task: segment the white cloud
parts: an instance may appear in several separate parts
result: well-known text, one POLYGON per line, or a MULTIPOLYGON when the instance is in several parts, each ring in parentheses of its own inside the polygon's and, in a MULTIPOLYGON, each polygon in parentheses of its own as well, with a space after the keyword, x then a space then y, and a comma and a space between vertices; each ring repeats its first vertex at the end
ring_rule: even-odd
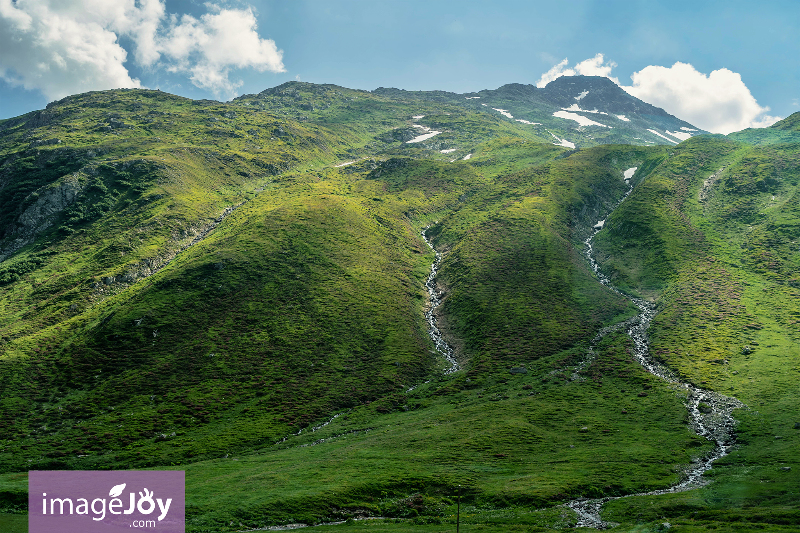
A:
POLYGON ((568 59, 566 58, 555 65, 549 70, 542 75, 536 84, 538 88, 542 88, 552 81, 563 75, 573 76, 576 74, 574 70, 566 68, 568 64, 568 59))
POLYGON ((678 62, 669 68, 658 66, 648 66, 631 76, 634 85, 622 88, 628 93, 662 109, 707 131, 724 134, 750 127, 767 127, 780 118, 767 115, 769 108, 760 106, 742 80, 740 75, 725 68, 713 71, 708 75, 699 72, 690 64, 678 62))
POLYGON ((203 15, 200 20, 188 15, 183 16, 179 24, 174 21, 167 36, 161 40, 162 53, 175 61, 169 70, 190 74, 190 79, 199 87, 209 89, 218 94, 222 93, 232 95, 241 82, 233 82, 228 78, 231 68, 254 68, 259 71, 283 72, 282 53, 272 40, 261 39, 256 32, 257 23, 252 10, 234 10, 215 7, 216 13, 203 15))
POLYGON ((91 17, 80 20, 47 1, 30 0, 13 3, 9 0, 0 0, 0 76, 8 82, 30 89, 38 89, 49 98, 53 99, 88 90, 140 86, 139 81, 131 78, 123 65, 128 54, 117 42, 117 35, 91 17))
POLYGON ((619 85, 618 79, 610 76, 611 70, 618 65, 614 61, 605 62, 603 53, 598 53, 592 58, 587 59, 576 64, 572 68, 568 68, 568 59, 566 58, 554 66, 540 77, 537 83, 537 87, 542 88, 552 81, 562 76, 573 76, 578 75, 607 77, 619 85))
POLYGON ((577 64, 575 67, 576 72, 580 75, 591 76, 600 76, 609 78, 616 83, 619 84, 618 80, 610 75, 612 69, 618 65, 612 61, 605 63, 603 54, 599 53, 594 57, 583 61, 577 64))
POLYGON ((256 19, 251 9, 227 9, 211 3, 205 4, 209 12, 200 17, 167 15, 164 0, 0 0, 0 77, 10 83, 41 91, 47 97, 53 99, 84 91, 126 87, 141 87, 140 80, 132 78, 126 65, 129 51, 122 47, 119 39, 124 37, 132 41, 131 54, 137 64, 144 67, 161 68, 188 76, 196 86, 213 91, 218 96, 232 97, 241 83, 230 79, 233 69, 253 68, 259 71, 283 72, 282 53, 273 41, 258 36, 256 19))

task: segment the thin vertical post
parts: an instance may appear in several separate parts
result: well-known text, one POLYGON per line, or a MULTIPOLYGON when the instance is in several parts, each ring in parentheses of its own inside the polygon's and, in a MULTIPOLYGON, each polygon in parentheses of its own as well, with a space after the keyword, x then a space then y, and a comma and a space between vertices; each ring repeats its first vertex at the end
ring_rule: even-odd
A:
POLYGON ((460 491, 461 487, 459 484, 458 488, 457 497, 457 524, 456 533, 459 533, 460 527, 460 491))

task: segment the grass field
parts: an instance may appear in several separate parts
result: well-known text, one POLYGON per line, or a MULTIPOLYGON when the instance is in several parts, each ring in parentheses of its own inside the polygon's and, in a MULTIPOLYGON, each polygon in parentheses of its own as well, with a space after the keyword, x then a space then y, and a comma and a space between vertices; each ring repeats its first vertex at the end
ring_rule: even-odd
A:
POLYGON ((619 522, 623 531, 689 531, 736 530, 789 531, 800 519, 798 440, 800 214, 798 210, 798 150, 790 120, 769 133, 695 137, 675 147, 614 145, 569 151, 500 116, 448 101, 292 84, 228 104, 185 100, 154 91, 115 91, 69 97, 40 113, 2 123, 0 213, 2 227, 0 277, 0 506, 0 528, 23 528, 28 469, 173 468, 187 471, 187 531, 214 533, 296 523, 346 522, 316 527, 316 531, 451 531, 460 485, 464 531, 557 531, 574 525, 574 515, 560 504, 573 498, 629 495, 670 486, 680 479, 683 466, 707 453, 712 445, 688 431, 683 392, 648 374, 633 360, 629 338, 620 331, 603 338, 590 365, 574 374, 598 329, 634 315, 630 301, 598 284, 583 256, 582 243, 599 219, 607 222, 594 241, 599 264, 621 290, 653 300, 659 311, 649 330, 651 353, 688 382, 738 398, 748 407, 737 411, 737 447, 708 473, 709 485, 686 493, 617 499, 607 504, 603 519, 619 522), (463 369, 444 377, 424 322, 425 282, 434 256, 419 235, 422 227, 444 257, 437 281, 445 296, 438 320, 463 369), (407 144, 414 123, 447 130, 432 142, 407 144), (636 166, 633 194, 608 217, 627 189, 622 171, 636 166), (57 136, 61 143, 30 144, 57 136))

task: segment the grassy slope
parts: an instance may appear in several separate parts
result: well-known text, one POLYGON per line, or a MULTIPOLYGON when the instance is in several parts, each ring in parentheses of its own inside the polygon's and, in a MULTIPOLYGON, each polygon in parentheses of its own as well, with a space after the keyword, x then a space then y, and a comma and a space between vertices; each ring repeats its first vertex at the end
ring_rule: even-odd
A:
MULTIPOLYGON (((519 523, 564 526, 570 518, 559 511, 533 515, 523 509, 582 495, 620 494, 667 485, 678 478, 677 469, 705 449, 704 442, 686 432, 681 396, 641 371, 630 359, 623 336, 610 337, 582 381, 568 381, 571 370, 599 325, 630 312, 623 301, 594 283, 576 247, 623 192, 621 170, 639 165, 640 190, 664 181, 663 168, 698 164, 692 143, 662 164, 663 148, 603 147, 571 155, 551 145, 534 145, 528 131, 456 108, 425 109, 434 128, 446 120, 452 136, 473 159, 451 164, 435 142, 407 146, 399 136, 421 103, 404 103, 360 93, 311 117, 256 111, 254 102, 193 104, 137 90, 66 99, 47 113, 73 105, 71 126, 39 117, 33 138, 70 134, 69 143, 104 150, 106 168, 82 161, 81 179, 96 179, 85 206, 110 205, 102 212, 77 211, 2 266, 20 265, 21 278, 3 286, 3 460, 7 471, 32 467, 120 467, 179 464, 188 471, 190 524, 195 531, 217 531, 297 520, 312 521, 370 513, 448 521, 455 484, 463 484, 477 519, 505 525, 512 519, 493 509, 506 508, 519 523), (468 371, 403 393, 436 366, 424 329, 422 284, 432 257, 416 233, 433 220, 436 245, 448 251, 441 277, 449 286, 446 326, 462 340, 459 354, 468 371), (143 260, 166 262, 227 206, 243 203, 215 231, 152 276, 130 286, 118 280, 143 260), (157 117, 125 129, 110 121, 109 107, 127 124, 140 116, 157 117), (338 413, 344 414, 320 431, 293 432, 338 413), (379 156, 351 167, 325 168, 353 156, 379 156), (348 117, 369 111, 374 119, 353 128, 348 117), (161 103, 152 115, 140 106, 147 97, 161 103), (508 366, 525 364, 526 375, 508 375, 508 366), (297 446, 330 437, 334 439, 310 448, 297 446), (395 157, 432 157, 440 162, 395 157), (520 290, 505 290, 512 279, 520 290)), ((652 294, 666 286, 680 288, 682 252, 696 248, 691 220, 670 235, 668 270, 637 269, 652 294)), ((12 149, 31 129, 6 121, 5 160, 15 164, 34 149, 12 149)), ((45 181, 48 156, 64 147, 37 147, 33 163, 45 181)), ((636 276, 618 268, 631 290, 640 290, 636 276)), ((792 401, 777 382, 775 392, 786 408, 792 401)), ((662 209, 672 215, 691 202, 687 193, 682 204, 662 209)), ((762 419, 753 418, 754 435, 767 430, 762 419)), ((763 490, 759 498, 780 498, 779 493, 763 490)), ((2 480, 19 491, 11 473, 2 480)), ((658 345, 667 351, 683 338, 658 345)), ((747 149, 732 145, 730 158, 747 149)))
MULTIPOLYGON (((39 115, 5 123, 6 170, 3 199, 13 200, 46 184, 21 179, 28 169, 18 165, 32 150, 13 151, 21 139, 62 135, 65 147, 36 149, 32 157, 46 162, 55 154, 88 150, 85 159, 105 155, 103 162, 79 161, 81 178, 92 181, 83 198, 68 208, 41 237, 2 265, 8 277, 2 289, 4 373, 5 468, 158 464, 276 438, 336 406, 386 393, 426 371, 427 338, 418 321, 427 251, 401 213, 419 205, 420 194, 398 194, 382 204, 374 201, 371 183, 356 183, 346 175, 334 183, 318 172, 286 174, 286 168, 337 159, 336 145, 358 146, 361 137, 278 119, 273 115, 213 103, 201 104, 151 91, 121 91, 69 97, 39 115), (136 277, 158 270, 203 232, 224 207, 244 203, 215 233, 157 274, 131 286, 136 277), (209 431, 201 428, 225 423, 232 417, 266 419, 250 431, 209 431), (183 441, 181 448, 152 438, 160 433, 183 441), (76 208, 83 204, 92 209, 105 201, 107 209, 86 214, 76 208), (319 391, 330 381, 338 385, 340 393, 319 391), (386 376, 364 383, 364 374, 386 376), (274 132, 267 147, 257 143, 274 132), (140 142, 157 134, 158 144, 140 142), (268 331, 255 332, 254 325, 268 325, 268 331), (230 362, 225 351, 241 354, 230 362), (317 369, 306 368, 319 359, 317 369)), ((33 174, 41 180, 62 179, 42 170, 33 174)))
MULTIPOLYGON (((624 336, 611 337, 600 351, 604 356, 586 370, 584 382, 568 382, 569 368, 583 353, 581 346, 559 351, 560 346, 574 344, 582 335, 569 329, 552 327, 548 334, 559 341, 532 354, 496 354, 495 365, 485 365, 474 354, 470 372, 419 388, 396 405, 383 401, 351 411, 319 431, 295 437, 278 447, 261 450, 254 455, 202 464, 188 469, 197 484, 192 501, 192 528, 212 531, 240 523, 249 526, 352 516, 362 512, 410 518, 421 512, 425 520, 438 520, 447 514, 455 485, 462 484, 471 503, 485 509, 515 505, 543 506, 570 496, 625 493, 665 485, 677 478, 675 467, 702 452, 704 443, 684 430, 685 414, 678 394, 641 370, 629 357, 624 336), (530 373, 510 379, 506 367, 524 361, 530 373), (335 438, 312 447, 296 447, 331 437, 335 438), (233 493, 221 489, 233 485, 242 489, 233 493), (234 501, 239 510, 232 516, 228 510, 234 501)), ((598 291, 590 303, 565 296, 550 298, 571 313, 589 318, 594 310, 598 326, 604 314, 626 310, 610 293, 598 291)), ((574 205, 560 201, 573 184, 552 170, 539 175, 549 186, 540 196, 552 217, 570 221, 574 205)), ((555 271, 573 272, 569 276, 589 278, 583 265, 574 264, 569 241, 557 238, 554 244, 545 243, 555 271)), ((516 187, 527 187, 527 180, 512 173, 494 196, 493 210, 498 220, 517 219, 518 207, 505 205, 511 197, 500 192, 511 182, 516 187)), ((521 246, 526 233, 513 234, 494 247, 502 254, 517 250, 517 257, 534 262, 541 251, 521 246)), ((389 183, 410 182, 432 170, 429 164, 420 162, 383 175, 389 183)), ((505 282, 501 276, 472 275, 487 287, 470 288, 472 293, 492 292, 505 282)), ((558 166, 583 168, 582 178, 591 184, 600 169, 566 159, 558 166)), ((516 305, 537 309, 540 295, 522 290, 516 305)), ((515 316, 520 330, 539 326, 537 314, 515 316)), ((558 512, 544 522, 555 524, 563 520, 558 512)), ((607 171, 607 180, 621 180, 621 174, 607 171)), ((440 227, 449 226, 446 217, 440 227)))
POLYGON ((598 239, 598 247, 608 258, 603 268, 615 274, 622 285, 657 299, 661 311, 651 326, 652 350, 689 380, 741 399, 749 408, 737 413, 739 448, 716 464, 710 475, 716 482, 699 492, 644 499, 641 505, 622 501, 611 503, 609 517, 619 520, 669 518, 690 515, 698 519, 779 524, 797 523, 798 484, 796 414, 800 407, 796 384, 798 369, 798 299, 797 272, 800 255, 796 247, 800 231, 798 212, 798 144, 775 144, 758 148, 717 138, 702 138, 683 143, 633 194, 630 202, 621 208, 598 239), (721 168, 718 179, 700 199, 703 183, 721 168))

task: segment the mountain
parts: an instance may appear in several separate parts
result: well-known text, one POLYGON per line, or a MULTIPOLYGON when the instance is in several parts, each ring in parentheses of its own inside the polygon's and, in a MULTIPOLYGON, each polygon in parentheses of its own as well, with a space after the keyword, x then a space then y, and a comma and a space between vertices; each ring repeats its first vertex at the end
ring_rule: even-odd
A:
POLYGON ((415 92, 379 88, 374 93, 389 96, 421 98, 464 105, 480 111, 481 107, 486 110, 527 125, 550 141, 556 140, 570 148, 594 146, 601 144, 676 144, 695 135, 709 133, 698 128, 630 95, 608 78, 593 76, 561 76, 540 89, 532 85, 509 84, 496 89, 461 95, 439 91, 415 92))
MULTIPOLYGON (((765 130, 690 137, 678 144, 633 136, 692 127, 594 77, 555 80, 544 89, 514 84, 472 95, 380 89, 373 92, 294 82, 226 103, 191 100, 148 89, 107 91, 72 96, 0 124, 0 504, 8 513, 24 510, 27 501, 25 471, 39 469, 179 468, 187 472, 187 532, 236 531, 296 523, 313 524, 370 516, 396 520, 368 522, 391 531, 450 528, 459 494, 466 525, 489 531, 556 530, 600 521, 579 498, 609 498, 601 519, 620 523, 619 531, 678 529, 789 531, 798 520, 797 339, 800 218, 797 114, 765 130), (557 116, 563 110, 613 127, 585 125, 557 116), (670 488, 704 471, 706 481, 681 492, 670 488), (615 135, 638 143, 600 144, 615 135), (595 112, 568 111, 570 99, 595 112), (430 335, 430 314, 442 336, 430 335)), ((346 523, 338 531, 362 528, 366 523, 346 523)))

